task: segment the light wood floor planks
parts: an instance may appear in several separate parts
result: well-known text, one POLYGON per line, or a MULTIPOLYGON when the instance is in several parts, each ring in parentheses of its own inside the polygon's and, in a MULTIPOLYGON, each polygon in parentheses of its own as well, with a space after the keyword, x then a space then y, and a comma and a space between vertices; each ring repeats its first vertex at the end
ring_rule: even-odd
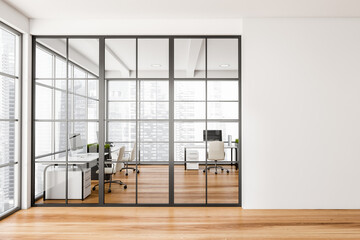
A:
MULTIPOLYGON (((168 166, 162 165, 147 165, 139 167, 140 171, 138 175, 138 203, 163 203, 167 204, 169 199, 169 177, 168 166)), ((202 172, 203 167, 199 170, 184 170, 184 165, 179 165, 174 167, 174 187, 175 203, 205 203, 205 173, 202 172)), ((238 203, 238 172, 234 166, 225 166, 231 170, 229 174, 220 171, 216 176, 213 168, 208 173, 208 203, 238 203)), ((127 189, 120 185, 116 184, 112 184, 111 189, 111 193, 107 192, 109 185, 106 183, 105 192, 105 203, 135 203, 136 185, 135 173, 129 169, 129 175, 125 176, 125 171, 118 173, 114 176, 114 180, 120 180, 127 184, 127 189)), ((98 203, 98 187, 96 190, 92 191, 91 195, 83 201, 79 200, 69 200, 69 203, 98 203)), ((45 203, 64 203, 64 200, 46 200, 45 203)), ((43 199, 39 199, 36 203, 43 203, 43 199)), ((94 186, 99 181, 92 181, 94 186)))
POLYGON ((206 207, 201 208, 175 207, 165 207, 161 208, 149 207, 116 207, 88 207, 84 208, 78 207, 55 208, 49 207, 38 207, 27 210, 21 210, 0 222, 0 240, 66 239, 70 240, 95 239, 101 240, 128 239, 154 239, 158 240, 167 239, 268 239, 360 239, 360 210, 244 210, 240 208, 228 208, 206 207))

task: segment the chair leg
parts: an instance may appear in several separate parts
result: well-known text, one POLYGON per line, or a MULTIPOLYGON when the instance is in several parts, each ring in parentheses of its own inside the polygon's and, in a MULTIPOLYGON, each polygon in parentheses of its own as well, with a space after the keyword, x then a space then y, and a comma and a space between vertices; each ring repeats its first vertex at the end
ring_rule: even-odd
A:
POLYGON ((111 189, 112 177, 112 173, 110 176, 109 186, 108 193, 111 193, 111 189))
POLYGON ((231 172, 227 169, 221 166, 217 165, 217 163, 218 165, 217 160, 215 160, 215 165, 213 166, 208 166, 207 168, 203 169, 204 174, 206 170, 211 170, 209 169, 214 168, 215 170, 215 174, 219 173, 217 172, 218 168, 222 171, 225 170, 227 171, 227 173, 231 172))

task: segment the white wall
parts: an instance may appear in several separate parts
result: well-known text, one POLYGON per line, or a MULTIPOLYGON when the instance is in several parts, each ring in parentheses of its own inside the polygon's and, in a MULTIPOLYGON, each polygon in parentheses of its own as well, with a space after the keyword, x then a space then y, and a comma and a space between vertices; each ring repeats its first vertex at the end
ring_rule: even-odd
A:
POLYGON ((238 18, 234 19, 226 19, 80 19, 61 20, 51 19, 30 19, 30 30, 32 35, 206 35, 204 34, 211 35, 215 34, 224 35, 237 35, 242 33, 242 20, 238 18))
POLYGON ((243 150, 243 208, 360 208, 360 31, 360 19, 244 19, 243 24, 243 150))

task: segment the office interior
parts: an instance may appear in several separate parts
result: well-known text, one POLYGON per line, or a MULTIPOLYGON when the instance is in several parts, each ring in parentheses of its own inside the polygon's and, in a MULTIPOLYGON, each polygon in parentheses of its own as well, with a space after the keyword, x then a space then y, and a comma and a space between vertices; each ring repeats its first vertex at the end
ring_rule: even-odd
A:
POLYGON ((226 205, 241 205, 240 179, 240 106, 240 52, 241 36, 149 36, 73 37, 69 36, 51 37, 38 36, 33 38, 33 110, 32 205, 37 206, 95 205, 101 203, 111 205, 226 205))

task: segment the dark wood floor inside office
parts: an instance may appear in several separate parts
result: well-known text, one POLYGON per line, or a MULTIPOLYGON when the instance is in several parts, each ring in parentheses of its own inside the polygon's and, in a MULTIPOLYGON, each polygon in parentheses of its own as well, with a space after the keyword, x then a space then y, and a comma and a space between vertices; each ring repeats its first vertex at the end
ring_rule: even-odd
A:
MULTIPOLYGON (((169 186, 169 175, 168 166, 164 165, 144 165, 139 167, 140 172, 138 175, 138 203, 168 203, 169 195, 168 196, 169 186)), ((205 187, 206 175, 202 172, 203 167, 199 170, 184 170, 184 165, 177 165, 175 168, 174 181, 175 203, 205 203, 205 187)), ((226 174, 226 170, 222 171, 218 170, 218 174, 214 175, 214 169, 208 170, 208 203, 238 203, 238 170, 235 169, 235 166, 223 166, 231 171, 226 174)), ((125 176, 125 170, 124 170, 112 177, 115 180, 120 180, 127 184, 127 189, 118 184, 111 184, 111 193, 108 194, 109 184, 105 184, 105 203, 135 203, 136 183, 135 172, 128 170, 129 175, 125 176)), ((92 191, 91 195, 84 200, 69 200, 69 203, 98 203, 98 186, 96 189, 92 191)), ((64 200, 46 200, 45 203, 64 203, 64 200)), ((36 203, 44 203, 43 199, 39 199, 36 203)), ((92 181, 93 186, 99 181, 92 181)))
POLYGON ((198 207, 194 208, 186 207, 84 207, 55 208, 50 207, 36 207, 26 210, 21 210, 0 222, 0 239, 13 240, 57 239, 80 240, 99 239, 103 240, 126 239, 142 239, 146 240, 153 239, 159 240, 178 239, 251 239, 256 240, 299 239, 360 239, 360 210, 245 210, 238 207, 198 207))

